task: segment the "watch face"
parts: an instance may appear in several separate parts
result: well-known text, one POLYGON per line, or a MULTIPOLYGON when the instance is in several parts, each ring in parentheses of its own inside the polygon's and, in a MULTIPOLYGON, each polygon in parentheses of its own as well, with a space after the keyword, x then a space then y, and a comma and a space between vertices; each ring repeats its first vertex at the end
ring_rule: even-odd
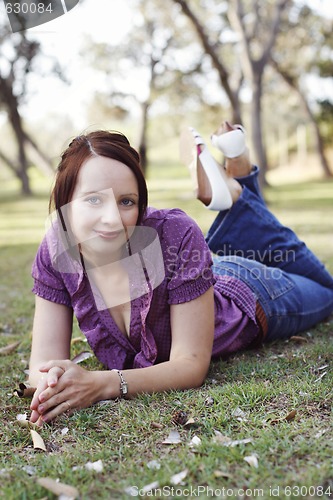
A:
POLYGON ((8 16, 12 31, 15 32, 23 31, 46 23, 64 15, 75 7, 79 2, 79 0, 4 0, 6 11, 8 16))

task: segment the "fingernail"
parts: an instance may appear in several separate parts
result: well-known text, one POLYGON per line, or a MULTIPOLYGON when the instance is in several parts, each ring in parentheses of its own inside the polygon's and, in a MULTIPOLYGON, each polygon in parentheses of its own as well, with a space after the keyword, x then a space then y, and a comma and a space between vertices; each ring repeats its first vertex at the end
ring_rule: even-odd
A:
POLYGON ((43 405, 40 405, 38 408, 38 412, 41 413, 43 413, 45 409, 43 405))

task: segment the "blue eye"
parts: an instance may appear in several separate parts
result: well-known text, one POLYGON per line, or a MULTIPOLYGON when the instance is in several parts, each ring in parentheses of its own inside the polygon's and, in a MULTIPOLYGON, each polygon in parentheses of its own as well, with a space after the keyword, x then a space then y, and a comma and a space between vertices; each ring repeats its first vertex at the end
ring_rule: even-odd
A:
POLYGON ((97 205, 101 203, 101 201, 99 197, 95 196, 90 196, 92 197, 89 197, 86 201, 92 205, 97 205))
POLYGON ((125 199, 121 200, 121 204, 127 207, 132 206, 133 206, 135 202, 132 200, 127 198, 123 198, 125 199))

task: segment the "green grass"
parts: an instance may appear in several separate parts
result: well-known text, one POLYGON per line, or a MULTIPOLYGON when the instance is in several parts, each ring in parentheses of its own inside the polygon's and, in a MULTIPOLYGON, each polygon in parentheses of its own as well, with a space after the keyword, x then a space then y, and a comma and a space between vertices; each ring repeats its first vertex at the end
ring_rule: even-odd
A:
MULTIPOLYGON (((332 319, 302 334, 304 341, 275 342, 258 350, 239 354, 226 361, 214 363, 204 386, 198 390, 141 396, 131 401, 112 402, 77 412, 70 417, 62 417, 40 431, 47 447, 47 452, 33 450, 29 432, 16 424, 16 415, 28 411, 28 402, 13 395, 13 389, 26 378, 33 310, 30 273, 31 263, 44 230, 49 186, 45 181, 35 197, 28 200, 17 197, 15 184, 3 182, 0 191, 0 274, 0 348, 20 339, 21 343, 16 351, 0 358, 1 394, 0 497, 8 499, 56 498, 36 483, 36 478, 49 477, 78 488, 81 499, 130 498, 129 487, 143 488, 156 480, 160 489, 156 491, 156 497, 175 498, 211 498, 213 494, 227 497, 246 498, 239 490, 247 490, 248 498, 328 498, 317 486, 333 494, 332 387, 333 332, 332 319), (216 440, 216 431, 233 440, 252 439, 229 448, 216 440), (196 422, 188 427, 175 424, 173 418, 181 410, 196 422), (176 429, 180 433, 181 443, 173 445, 162 444, 171 431, 176 429), (85 470, 84 465, 101 459, 105 468, 101 473, 85 470), (172 485, 171 476, 187 469, 183 484, 172 485), (251 467, 243 458, 257 454, 258 468, 251 467), (189 447, 194 434, 201 438, 201 445, 189 447), (284 418, 293 410, 297 410, 295 418, 289 421, 284 418), (148 467, 153 459, 161 466, 158 470, 148 467), (61 430, 66 426, 69 433, 62 435, 61 430)), ((333 271, 332 182, 316 182, 277 186, 266 191, 266 197, 272 210, 286 223, 296 229, 333 271)), ((155 161, 149 177, 151 206, 179 206, 188 212, 206 231, 214 216, 191 197, 191 186, 186 173, 177 163, 155 161)), ((87 344, 77 343, 73 348, 73 354, 87 349, 87 344)), ((84 363, 90 368, 96 367, 97 363, 91 359, 84 363)))

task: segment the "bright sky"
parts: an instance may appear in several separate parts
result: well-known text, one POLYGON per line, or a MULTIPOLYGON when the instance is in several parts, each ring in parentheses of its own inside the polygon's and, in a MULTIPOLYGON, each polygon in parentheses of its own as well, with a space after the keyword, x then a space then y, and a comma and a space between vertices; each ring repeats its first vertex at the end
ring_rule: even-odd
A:
MULTIPOLYGON (((27 114, 34 116, 37 120, 45 116, 46 112, 68 113, 74 121, 77 127, 81 128, 87 125, 84 111, 91 98, 92 90, 102 88, 105 79, 98 81, 96 73, 92 74, 88 67, 82 65, 77 55, 84 38, 89 36, 98 41, 103 41, 117 44, 126 33, 132 24, 133 11, 125 0, 85 0, 68 13, 48 23, 28 30, 43 45, 45 53, 53 55, 68 71, 72 85, 65 86, 55 78, 34 81, 35 95, 30 101, 26 110, 27 114)), ((333 16, 332 0, 308 0, 310 5, 332 19, 333 16)), ((0 1, 0 16, 4 11, 4 3, 0 1)))
POLYGON ((91 37, 98 42, 118 43, 126 33, 131 23, 132 13, 124 0, 85 0, 68 13, 48 23, 28 30, 42 44, 45 53, 53 55, 66 70, 71 82, 70 86, 62 84, 56 77, 49 81, 47 85, 38 85, 38 94, 29 104, 29 115, 33 107, 33 115, 37 119, 43 116, 46 108, 50 111, 69 113, 76 126, 80 129, 87 126, 85 112, 86 105, 90 101, 93 90, 98 89, 103 85, 104 81, 98 82, 96 74, 92 75, 92 71, 82 64, 82 60, 77 55, 85 38, 91 37), (43 102, 43 106, 38 105, 43 102))

